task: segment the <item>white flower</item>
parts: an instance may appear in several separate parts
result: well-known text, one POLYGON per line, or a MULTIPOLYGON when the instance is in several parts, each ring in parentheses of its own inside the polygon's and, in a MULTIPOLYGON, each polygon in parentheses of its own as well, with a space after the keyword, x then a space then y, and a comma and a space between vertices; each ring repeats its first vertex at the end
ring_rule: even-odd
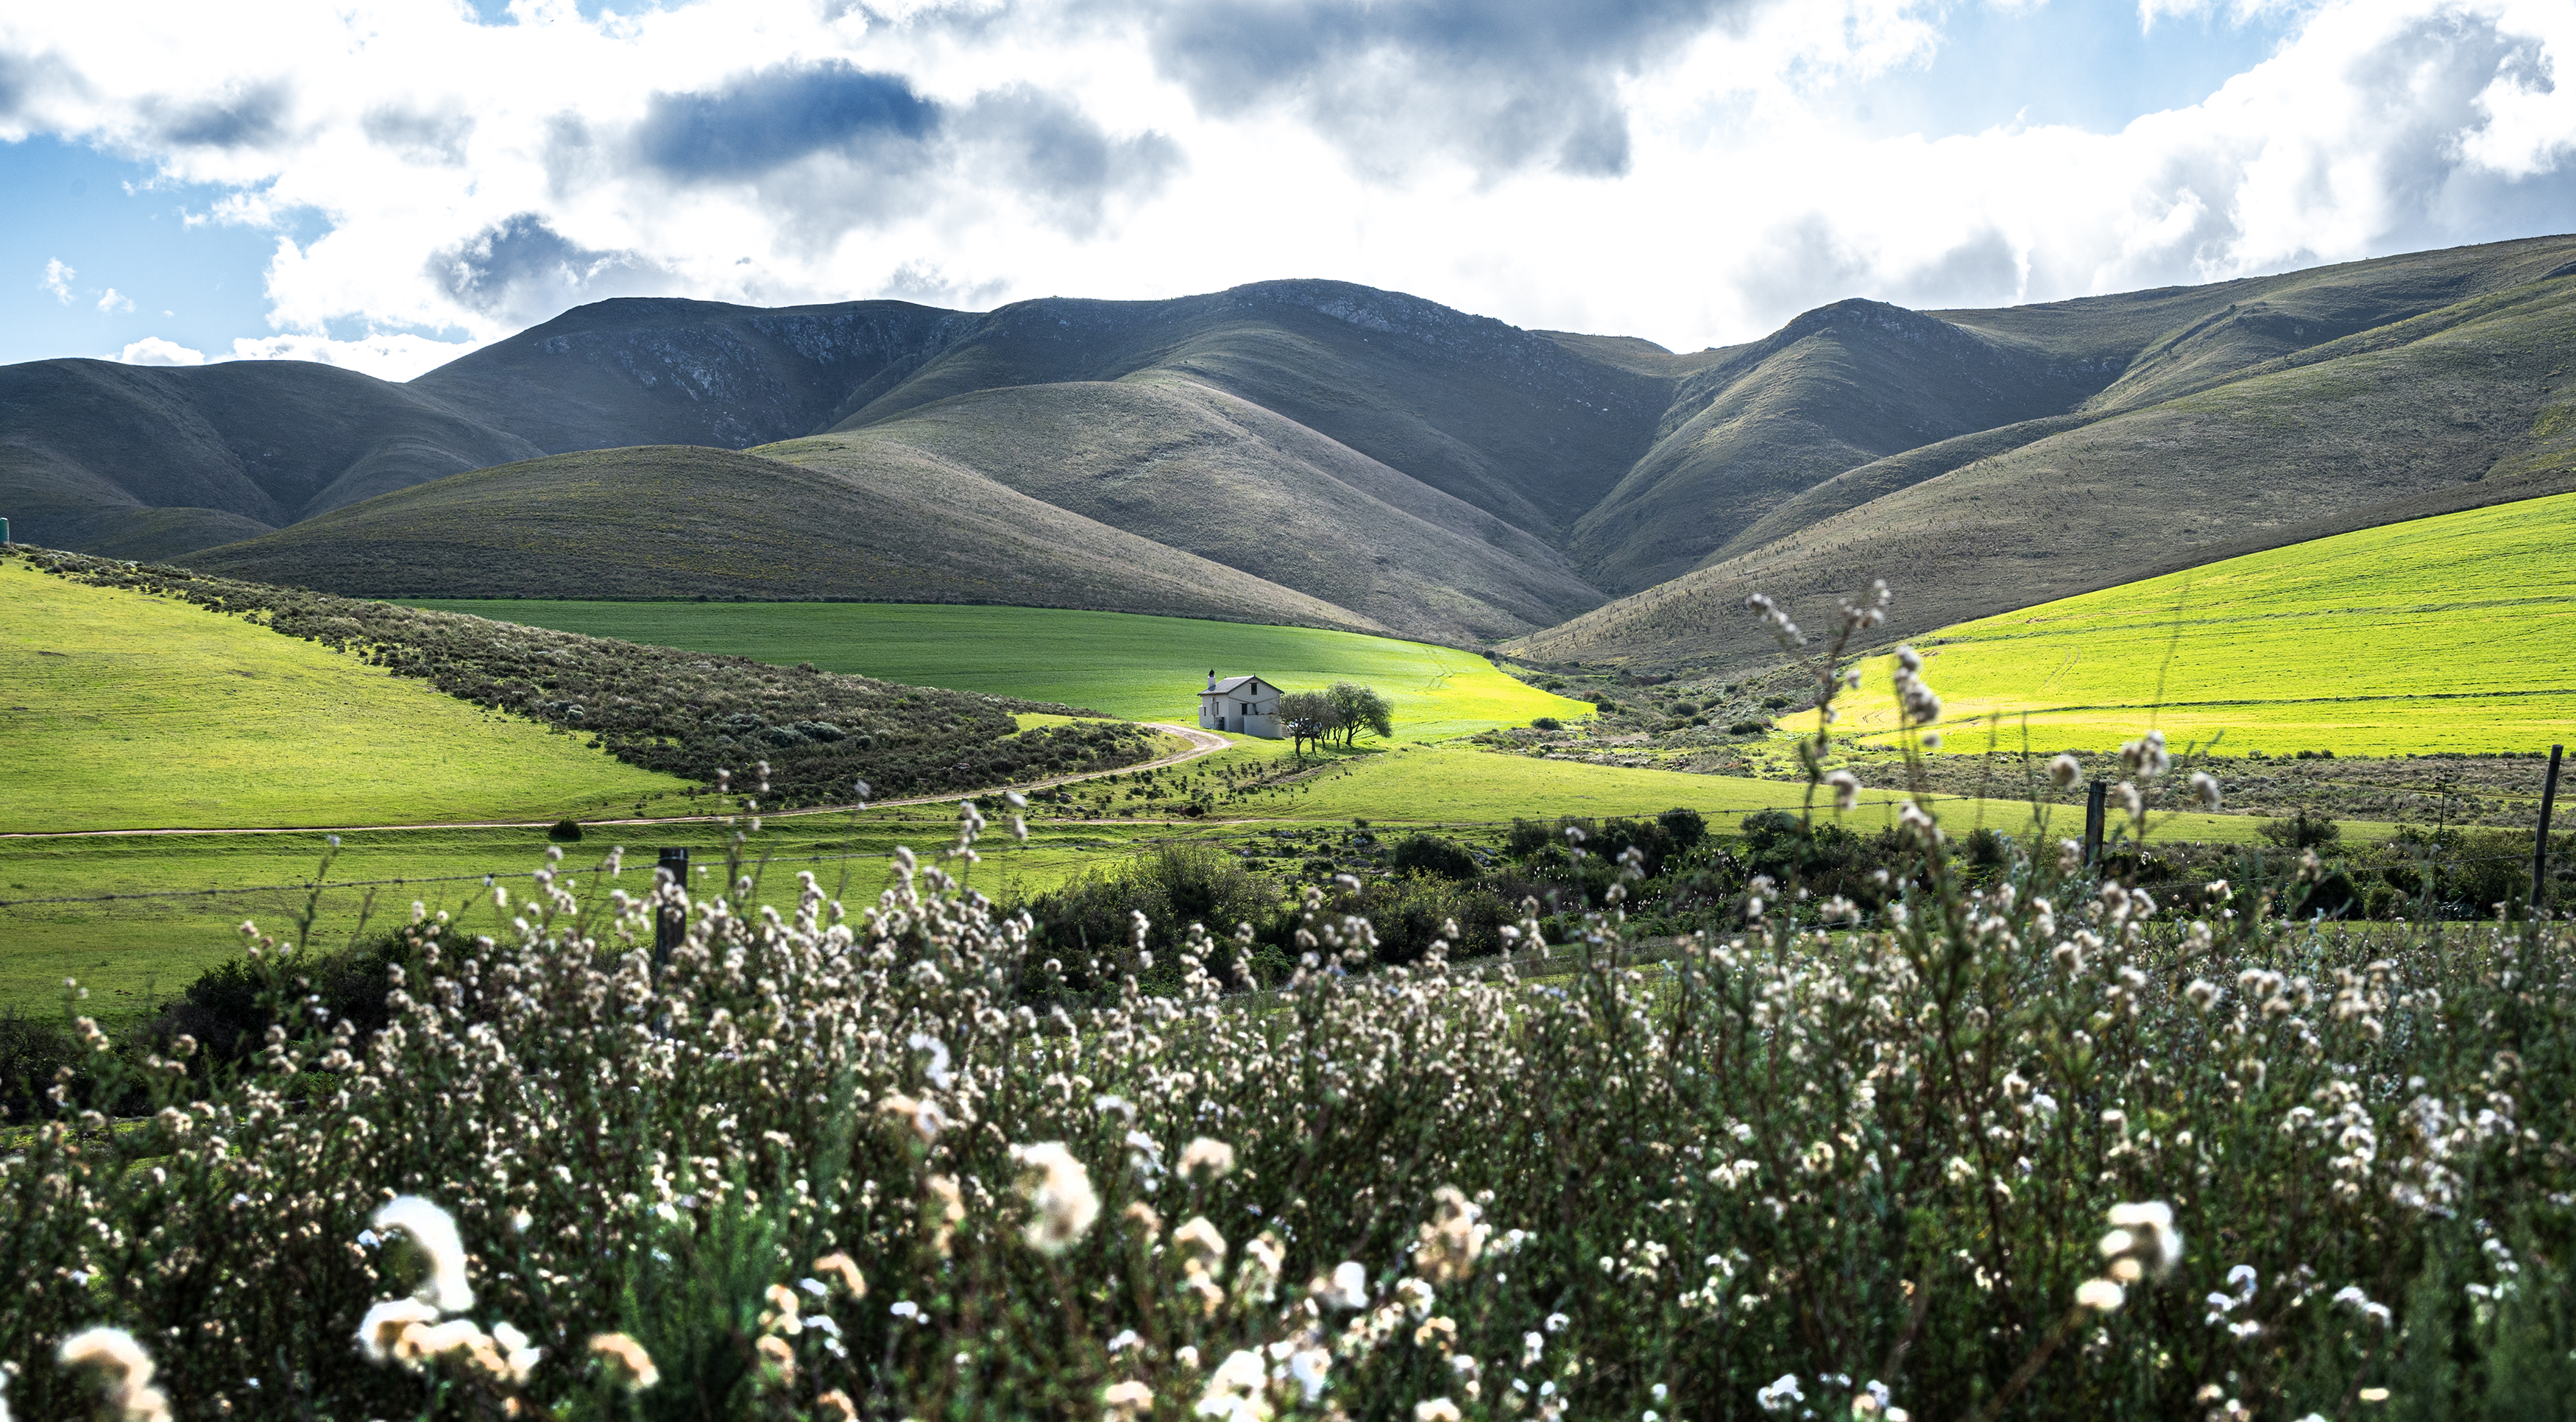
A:
POLYGON ((1369 1300, 1368 1280, 1365 1268, 1355 1261, 1345 1261, 1336 1267, 1329 1280, 1319 1280, 1309 1289, 1323 1306, 1340 1309, 1358 1309, 1366 1306, 1369 1300))
POLYGON ((1179 1158, 1178 1173, 1185 1178, 1204 1170, 1210 1180, 1221 1179, 1233 1171, 1236 1162, 1235 1151, 1229 1144, 1204 1137, 1199 1137, 1190 1141, 1183 1149, 1179 1158))
POLYGON ((441 1315, 434 1306, 416 1298, 377 1301, 363 1317, 356 1338, 360 1350, 371 1362, 382 1363, 394 1360, 396 1346, 406 1332, 414 1326, 425 1326, 436 1322, 441 1315))
POLYGON ((1835 807, 1838 812, 1847 812, 1856 808, 1862 786, 1858 777, 1850 770, 1838 770, 1826 777, 1826 783, 1833 788, 1835 795, 1835 807))
POLYGON ((2102 1313, 2117 1311, 2125 1301, 2125 1292, 2120 1284, 2104 1278, 2094 1278, 2077 1287, 2075 1301, 2078 1307, 2102 1313))
POLYGON ((156 1368, 151 1358, 127 1331, 110 1327, 93 1327, 66 1338, 59 1347, 58 1360, 64 1367, 96 1369, 105 1401, 126 1422, 170 1422, 171 1415, 166 1395, 150 1385, 156 1368))
POLYGON ((1225 1419, 1229 1422, 1257 1422, 1270 1416, 1270 1410, 1263 1396, 1267 1372, 1258 1353, 1239 1349, 1229 1355, 1210 1377, 1207 1387, 1194 1410, 1197 1414, 1225 1419))
POLYGON ((1756 1392, 1757 1405, 1765 1412, 1776 1413, 1788 1411, 1793 1404, 1803 1401, 1803 1393, 1800 1389, 1798 1377, 1794 1374, 1785 1374, 1756 1392))
POLYGON ((1414 1411, 1415 1422, 1461 1422, 1462 1413, 1446 1396, 1423 1401, 1416 1404, 1414 1411))
POLYGON ((1317 1347, 1299 1350, 1291 1354, 1287 1364, 1290 1377, 1302 1390, 1304 1401, 1310 1405, 1316 1401, 1327 1383, 1332 1354, 1324 1348, 1317 1347))
POLYGON ((2082 778, 2083 773, 2081 764, 2073 754, 2061 753, 2049 763, 2049 773, 2053 783, 2061 790, 2071 790, 2082 778))
POLYGON ((374 1215, 371 1223, 379 1231, 401 1231, 428 1266, 428 1273, 414 1296, 449 1315, 472 1308, 474 1295, 466 1277, 466 1257, 460 1234, 450 1214, 424 1197, 405 1195, 385 1203, 374 1215))
POLYGON ((2219 809, 2222 802, 2221 788, 2216 778, 2204 771, 2194 771, 2190 778, 2192 790, 2206 808, 2213 811, 2219 809))
POLYGON ((1061 1254, 1084 1236, 1096 1220, 1101 1206, 1085 1166, 1059 1141, 1010 1147, 1011 1156, 1026 1172, 1020 1189, 1035 1213, 1024 1234, 1029 1246, 1046 1255, 1061 1254))

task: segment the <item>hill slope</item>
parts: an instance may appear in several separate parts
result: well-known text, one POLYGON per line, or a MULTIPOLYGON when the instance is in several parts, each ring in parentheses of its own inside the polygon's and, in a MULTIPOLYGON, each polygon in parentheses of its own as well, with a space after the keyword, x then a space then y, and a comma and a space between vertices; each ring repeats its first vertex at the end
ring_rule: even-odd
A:
MULTIPOLYGON (((2036 749, 2109 750, 2154 724, 2179 748, 2223 733, 2229 753, 2536 750, 2576 726, 2576 669, 2565 656, 2576 635, 2576 494, 2563 494, 2359 531, 2223 561, 1935 631, 1917 642, 1928 658, 1924 676, 1942 695, 1954 750, 1982 747, 1978 718, 2000 714, 2006 743, 2017 749, 2025 715, 2036 749)), ((1884 738, 1896 725, 1885 660, 1871 666, 1836 729, 1867 739, 1884 738)))
POLYGON ((380 497, 251 541, 196 554, 191 566, 231 576, 356 595, 419 597, 813 597, 1174 610, 1215 618, 1375 629, 1369 618, 1041 503, 961 467, 906 449, 859 470, 689 446, 660 446, 559 455, 460 475, 380 497))
POLYGON ((1890 632, 1897 636, 2204 562, 2377 524, 2576 489, 2576 432, 2568 358, 2576 349, 2576 278, 2557 277, 2497 292, 2256 364, 2233 379, 2143 408, 2041 421, 1852 470, 1803 497, 1813 521, 1764 525, 1765 539, 1655 588, 1524 640, 1519 649, 1537 658, 1732 661, 1765 657, 1769 639, 1740 609, 1755 590, 1786 599, 1802 622, 1820 622, 1834 598, 1884 576, 1899 595, 1890 632))
POLYGON ((84 585, 0 560, 0 686, 0 812, 0 831, 190 826, 311 826, 586 815, 686 786, 677 778, 626 764, 531 720, 487 715, 484 710, 312 642, 140 591, 84 585))
POLYGON ((869 479, 883 462, 928 459, 976 473, 1055 506, 1351 609, 1389 627, 1451 638, 1498 637, 1553 624, 1602 600, 1548 543, 1264 408, 1187 379, 1132 378, 1114 382, 1055 383, 961 394, 850 432, 768 447, 764 454, 869 479))
POLYGON ((303 362, 239 362, 192 368, 145 368, 95 360, 52 360, 0 367, 0 499, 19 541, 72 547, 126 543, 156 526, 133 516, 145 510, 199 510, 190 520, 162 520, 157 534, 164 543, 242 537, 242 520, 272 529, 380 493, 458 472, 535 455, 537 448, 421 392, 336 368, 303 362))

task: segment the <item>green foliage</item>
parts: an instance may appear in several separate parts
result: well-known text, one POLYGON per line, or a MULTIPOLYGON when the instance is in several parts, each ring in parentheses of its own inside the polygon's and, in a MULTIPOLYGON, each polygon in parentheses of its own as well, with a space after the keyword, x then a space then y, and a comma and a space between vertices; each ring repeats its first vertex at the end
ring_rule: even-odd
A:
POLYGON ((2265 842, 2284 848, 2294 850, 2331 847, 2342 839, 2341 827, 2331 819, 2304 809, 2298 809, 2291 816, 2262 820, 2259 833, 2265 842))

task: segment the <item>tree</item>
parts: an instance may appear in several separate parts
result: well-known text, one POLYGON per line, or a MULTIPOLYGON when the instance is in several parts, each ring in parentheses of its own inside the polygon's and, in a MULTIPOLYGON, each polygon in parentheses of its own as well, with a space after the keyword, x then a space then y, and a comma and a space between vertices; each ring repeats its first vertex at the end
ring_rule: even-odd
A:
POLYGON ((1363 731, 1383 738, 1392 736, 1392 706, 1385 698, 1366 685, 1344 681, 1335 683, 1326 694, 1338 715, 1334 729, 1340 733, 1344 746, 1350 746, 1363 731))
POLYGON ((1337 710, 1331 698, 1325 693, 1304 691, 1284 693, 1280 699, 1277 712, 1278 725, 1292 736, 1296 755, 1302 756, 1304 746, 1310 742, 1320 745, 1335 728, 1337 710))

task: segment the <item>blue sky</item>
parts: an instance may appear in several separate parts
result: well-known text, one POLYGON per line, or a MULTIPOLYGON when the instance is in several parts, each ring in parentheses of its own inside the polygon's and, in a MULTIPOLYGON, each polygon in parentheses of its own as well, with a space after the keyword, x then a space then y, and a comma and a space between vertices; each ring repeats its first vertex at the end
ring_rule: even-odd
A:
POLYGON ((1405 290, 1519 324, 1641 335, 1681 349, 1754 337, 1803 309, 1854 294, 1931 307, 2044 300, 2576 228, 2576 92, 2558 74, 2576 39, 2576 5, 2495 0, 1952 0, 891 0, 867 6, 800 0, 610 7, 588 0, 284 0, 245 6, 14 7, 0 23, 0 362, 68 355, 171 361, 322 358, 397 379, 601 296, 662 293, 768 305, 889 296, 972 309, 1044 294, 1157 298, 1279 276, 1328 276, 1405 290))

